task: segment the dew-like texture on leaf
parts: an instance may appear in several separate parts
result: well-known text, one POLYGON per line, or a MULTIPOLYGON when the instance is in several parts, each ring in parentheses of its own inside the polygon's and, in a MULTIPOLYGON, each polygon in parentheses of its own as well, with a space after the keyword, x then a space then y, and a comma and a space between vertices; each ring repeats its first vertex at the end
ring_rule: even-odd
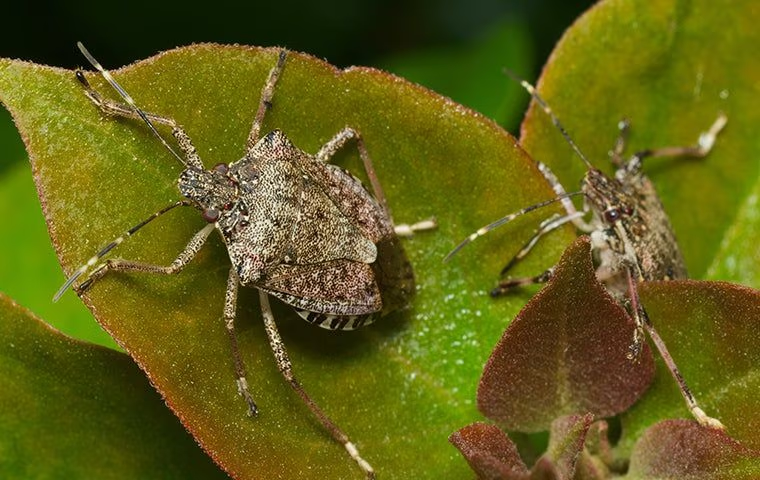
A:
POLYGON ((748 480, 760 477, 760 451, 750 449, 742 445, 722 431, 699 426, 696 422, 685 420, 668 420, 655 424, 643 434, 633 450, 628 478, 635 479, 650 479, 671 478, 701 480, 748 480))
MULTIPOLYGON (((759 264, 757 228, 746 206, 755 204, 760 180, 760 146, 755 132, 760 121, 760 60, 752 46, 760 44, 760 10, 755 0, 738 0, 729 4, 707 0, 608 0, 597 3, 568 30, 551 55, 538 82, 538 90, 595 167, 611 172, 608 154, 618 135, 618 122, 625 117, 632 122, 627 154, 650 148, 693 145, 722 111, 729 121, 707 158, 646 158, 643 169, 655 185, 675 231, 691 278, 703 278, 710 268, 710 279, 745 282, 758 289, 757 277, 735 266, 759 264)), ((521 144, 536 160, 548 163, 567 189, 575 189, 585 169, 547 117, 535 104, 531 106, 522 127, 521 144)))
POLYGON ((642 352, 640 363, 632 363, 626 356, 634 328, 632 320, 597 280, 591 260, 589 239, 580 236, 566 251, 557 267, 555 275, 546 287, 533 297, 506 330, 485 367, 478 391, 478 405, 483 414, 509 429, 524 431, 547 430, 555 418, 562 415, 592 413, 597 416, 609 416, 627 409, 643 392, 651 381, 654 371, 651 353, 648 349, 642 352))
POLYGON ((491 479, 516 480, 528 478, 529 473, 519 454, 515 445, 504 432, 500 430, 497 426, 478 422, 467 426, 455 432, 449 437, 449 441, 460 451, 480 479, 491 479))
MULTIPOLYGON (((504 213, 552 195, 533 163, 507 134, 487 119, 428 91, 376 70, 357 68, 341 71, 308 56, 290 53, 262 131, 279 128, 303 151, 314 153, 347 124, 361 132, 396 221, 412 222, 436 215, 440 229, 402 241, 417 275, 417 296, 410 307, 357 332, 330 332, 308 325, 289 309, 275 302, 274 313, 298 377, 318 404, 344 429, 382 478, 440 478, 441 474, 458 478, 470 472, 446 441, 450 433, 478 416, 475 405, 476 380, 505 323, 519 310, 523 297, 491 302, 486 292, 509 251, 517 252, 535 224, 531 217, 470 247, 444 266, 440 260, 461 238, 504 213)), ((166 401, 203 446, 229 473, 248 478, 348 478, 361 474, 340 445, 331 440, 280 376, 266 340, 254 291, 241 289, 236 324, 253 394, 261 411, 257 418, 246 418, 244 402, 237 395, 228 338, 221 318, 229 263, 223 244, 215 235, 180 275, 169 277, 138 274, 108 274, 84 298, 99 321, 145 370, 166 401)), ((104 117, 85 96, 71 71, 0 59, 0 99, 11 112, 29 152, 48 227, 65 271, 70 273, 120 233, 178 198, 176 182, 181 167, 140 122, 104 117)), ((175 118, 191 136, 206 167, 239 159, 243 150, 264 81, 278 53, 272 49, 199 45, 169 52, 112 73, 145 110, 175 118)), ((189 208, 164 215, 118 247, 113 256, 168 265, 205 222, 189 208)), ((521 268, 535 272, 545 266, 543 255, 558 256, 568 232, 549 238, 521 268)), ((349 144, 334 161, 363 178, 356 149, 349 144)), ((89 72, 88 79, 105 97, 116 98, 103 80, 89 72)))
MULTIPOLYGON (((719 419, 733 438, 754 449, 760 449, 760 399, 757 394, 760 389, 760 291, 738 285, 721 282, 693 281, 648 282, 641 285, 641 298, 653 323, 665 341, 680 370, 703 409, 710 415, 719 419)), ((662 363, 658 361, 656 377, 651 389, 623 418, 624 435, 621 441, 621 448, 629 448, 648 426, 660 419, 681 417, 690 418, 676 386, 662 363)))
POLYGON ((0 479, 58 478, 80 479, 191 478, 205 479, 228 478, 210 460, 165 407, 156 393, 128 356, 109 349, 88 344, 63 336, 0 292, 0 445, 0 479))

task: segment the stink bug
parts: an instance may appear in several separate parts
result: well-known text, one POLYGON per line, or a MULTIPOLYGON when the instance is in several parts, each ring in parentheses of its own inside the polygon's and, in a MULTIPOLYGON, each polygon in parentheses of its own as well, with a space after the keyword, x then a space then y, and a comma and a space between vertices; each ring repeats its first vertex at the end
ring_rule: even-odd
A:
POLYGON ((266 111, 271 108, 275 87, 286 63, 286 50, 282 50, 265 83, 242 159, 205 168, 188 134, 173 119, 141 110, 129 95, 80 43, 82 53, 120 95, 124 103, 109 100, 93 89, 80 69, 75 74, 89 100, 105 115, 141 120, 184 167, 177 184, 183 198, 161 209, 116 238, 72 274, 56 294, 56 300, 81 278, 85 279, 74 288, 80 295, 111 271, 142 272, 168 275, 178 273, 195 257, 214 229, 220 233, 231 259, 223 315, 231 345, 238 392, 245 399, 250 416, 259 411, 249 389, 234 327, 238 285, 256 287, 259 293, 265 329, 280 372, 332 437, 341 443, 370 479, 375 472, 342 430, 319 408, 296 378, 273 317, 268 297, 272 295, 295 309, 308 322, 330 330, 352 330, 408 303, 415 289, 413 272, 397 237, 434 226, 433 221, 394 226, 382 189, 360 134, 350 127, 342 129, 313 156, 299 149, 278 129, 263 136, 259 135, 266 111), (120 259, 103 259, 112 250, 151 221, 179 206, 195 206, 207 223, 168 267, 120 259), (329 163, 334 154, 350 141, 355 141, 374 194, 370 194, 352 174, 329 163), (182 154, 178 154, 159 133, 155 124, 169 126, 182 154))
MULTIPOLYGON (((644 150, 636 153, 626 160, 623 156, 629 124, 626 120, 619 123, 620 134, 610 155, 616 170, 614 178, 608 176, 592 165, 533 86, 527 82, 517 79, 548 116, 587 168, 580 190, 568 193, 548 167, 540 162, 536 162, 540 171, 553 188, 556 197, 524 208, 481 228, 455 247, 447 256, 447 260, 469 243, 493 229, 529 212, 559 201, 565 209, 565 214, 546 219, 524 246, 502 269, 502 277, 518 262, 528 254, 542 236, 564 224, 571 223, 580 231, 590 235, 593 253, 597 264, 597 277, 632 316, 636 325, 628 357, 634 362, 640 354, 644 339, 644 332, 647 331, 676 381, 690 411, 700 424, 716 428, 724 427, 719 421, 709 416, 701 409, 680 373, 665 344, 655 329, 639 299, 637 282, 644 281, 681 279, 686 277, 686 268, 668 218, 651 182, 642 171, 643 160, 647 157, 664 157, 681 156, 704 157, 710 152, 719 133, 727 123, 727 117, 721 113, 709 129, 700 136, 696 145, 685 147, 669 147, 644 150), (576 209, 570 198, 577 195, 584 196, 584 207, 581 212, 576 209)), ((504 278, 490 294, 495 297, 505 294, 519 286, 547 282, 555 272, 552 267, 535 276, 522 278, 504 278)))

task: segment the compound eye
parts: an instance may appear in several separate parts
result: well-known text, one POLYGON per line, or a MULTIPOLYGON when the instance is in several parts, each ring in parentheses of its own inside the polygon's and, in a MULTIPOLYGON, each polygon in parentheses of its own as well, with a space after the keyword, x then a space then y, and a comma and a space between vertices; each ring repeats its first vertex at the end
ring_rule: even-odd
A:
POLYGON ((207 208, 202 211, 202 215, 203 219, 209 223, 215 223, 219 219, 220 215, 220 211, 214 208, 207 208))
POLYGON ((609 223, 614 223, 620 219, 621 215, 620 210, 616 208, 610 208, 605 211, 604 214, 605 221, 609 223))
POLYGON ((227 164, 223 163, 218 163, 213 167, 213 171, 215 171, 223 174, 227 174, 229 170, 229 168, 227 164))

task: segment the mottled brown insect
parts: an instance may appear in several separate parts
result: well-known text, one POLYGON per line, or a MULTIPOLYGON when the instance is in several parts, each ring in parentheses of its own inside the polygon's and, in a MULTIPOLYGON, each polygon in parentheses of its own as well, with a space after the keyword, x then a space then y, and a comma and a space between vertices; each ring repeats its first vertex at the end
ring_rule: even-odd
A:
MULTIPOLYGON (((572 222, 577 229, 590 235, 597 268, 597 277, 632 315, 636 325, 628 357, 635 361, 640 354, 644 339, 644 330, 648 332, 676 381, 691 413, 702 425, 723 428, 719 421, 706 415, 699 406, 639 300, 637 282, 686 278, 686 268, 669 220, 651 182, 642 171, 642 162, 645 157, 686 156, 702 157, 708 154, 715 142, 717 135, 727 122, 727 117, 721 114, 706 133, 701 134, 697 145, 686 147, 670 147, 639 151, 625 161, 623 154, 629 125, 627 121, 620 122, 620 135, 610 155, 616 170, 614 178, 608 176, 593 166, 573 141, 549 107, 529 83, 520 81, 553 122, 576 153, 588 167, 579 191, 568 193, 548 167, 538 161, 538 168, 550 184, 557 196, 546 201, 525 208, 504 217, 478 230, 457 246, 447 257, 449 258, 473 240, 521 215, 556 202, 561 202, 566 214, 551 217, 544 221, 532 237, 502 270, 502 277, 518 262, 528 254, 542 236, 566 223, 572 222), (570 197, 581 194, 584 199, 583 211, 577 211, 570 197), (584 220, 588 213, 591 219, 584 220)), ((552 267, 538 275, 524 278, 504 278, 492 292, 492 296, 500 296, 519 286, 547 282, 555 272, 552 267)))
POLYGON ((178 181, 179 190, 184 198, 155 213, 109 244, 71 275, 56 295, 55 300, 94 266, 93 272, 75 289, 81 294, 110 271, 135 271, 162 274, 177 274, 195 257, 213 230, 220 231, 231 261, 223 313, 232 348, 238 390, 247 403, 250 416, 258 411, 248 386, 244 364, 238 348, 234 325, 238 285, 252 286, 258 289, 268 339, 281 373, 335 440, 342 444, 370 479, 374 477, 374 469, 361 456, 349 438, 314 402, 294 375, 290 361, 274 321, 268 298, 270 294, 293 307, 307 322, 332 330, 351 330, 368 324, 376 317, 405 305, 414 293, 414 275, 396 235, 434 227, 432 221, 394 227, 384 195, 361 137, 357 131, 347 127, 327 142, 314 156, 295 147, 281 131, 276 130, 260 137, 261 125, 266 111, 271 108, 275 85, 285 65, 286 51, 282 50, 263 88, 243 158, 228 164, 222 162, 211 169, 205 168, 186 132, 172 119, 143 111, 103 67, 79 44, 80 50, 122 97, 124 104, 106 99, 92 88, 81 71, 75 73, 90 100, 105 114, 142 120, 184 167, 178 181), (120 259, 100 260, 125 239, 156 218, 179 206, 194 206, 209 224, 199 231, 170 265, 162 266, 120 259), (352 174, 329 163, 334 154, 349 141, 355 141, 374 194, 370 194, 352 174), (169 125, 183 155, 177 154, 158 132, 154 124, 169 125))

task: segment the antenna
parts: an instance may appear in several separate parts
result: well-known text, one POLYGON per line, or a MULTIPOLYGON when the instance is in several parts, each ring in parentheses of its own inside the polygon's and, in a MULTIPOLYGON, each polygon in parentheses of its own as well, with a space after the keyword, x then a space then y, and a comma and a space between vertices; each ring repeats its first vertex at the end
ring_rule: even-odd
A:
MULTIPOLYGON (((138 107, 130 95, 126 91, 112 76, 90 53, 81 42, 77 42, 77 46, 81 52, 93 67, 97 69, 108 83, 115 89, 128 105, 147 125, 152 132, 171 153, 174 157, 178 159, 183 166, 187 166, 186 162, 168 143, 159 133, 144 111, 138 107)), ((84 76, 79 70, 76 77, 89 89, 92 90, 84 76)))
POLYGON ((59 289, 53 297, 53 302, 57 302, 64 293, 70 287, 84 274, 92 267, 96 265, 103 257, 129 237, 156 218, 179 206, 189 206, 192 204, 187 200, 179 200, 161 209, 128 230, 107 245, 74 272, 59 289))
POLYGON ((554 114, 549 106, 537 92, 534 86, 519 77, 513 72, 507 68, 503 68, 504 73, 525 88, 535 101, 550 118, 554 124, 562 134, 566 141, 585 164, 588 169, 592 169, 595 168, 572 139, 564 127, 559 120, 554 114))
POLYGON ((469 236, 446 255, 443 262, 448 262, 451 258, 468 244, 492 230, 509 222, 520 216, 543 207, 563 200, 570 197, 583 194, 582 190, 577 192, 565 193, 553 198, 521 209, 511 214, 505 216, 479 229, 469 236))

